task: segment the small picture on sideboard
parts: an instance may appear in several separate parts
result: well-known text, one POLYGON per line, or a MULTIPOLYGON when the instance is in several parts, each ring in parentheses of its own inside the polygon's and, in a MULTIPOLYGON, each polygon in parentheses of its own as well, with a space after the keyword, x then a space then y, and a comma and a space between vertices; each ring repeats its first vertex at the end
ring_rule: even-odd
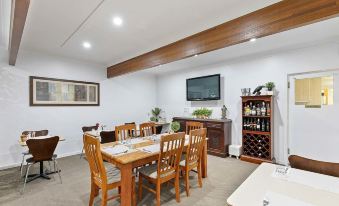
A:
POLYGON ((50 78, 42 77, 30 76, 29 80, 30 88, 30 106, 100 106, 100 83, 89 82, 70 80, 50 78))

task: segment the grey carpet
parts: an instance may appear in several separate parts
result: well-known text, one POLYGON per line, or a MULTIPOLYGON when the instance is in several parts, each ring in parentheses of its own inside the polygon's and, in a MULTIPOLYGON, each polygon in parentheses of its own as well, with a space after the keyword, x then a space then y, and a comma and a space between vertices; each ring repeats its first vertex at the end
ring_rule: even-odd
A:
MULTIPOLYGON (((57 174, 52 175, 52 180, 39 179, 27 184, 24 195, 19 194, 22 188, 22 180, 20 177, 20 172, 18 168, 14 168, 0 171, 0 205, 17 206, 73 206, 88 205, 90 190, 90 180, 88 162, 84 159, 79 159, 79 155, 59 159, 59 166, 62 170, 63 183, 61 185, 57 174)), ((193 171, 190 175, 191 185, 191 193, 190 197, 186 197, 184 182, 181 181, 180 195, 181 201, 179 204, 175 201, 175 194, 173 186, 164 184, 161 193, 161 205, 199 205, 204 206, 208 205, 221 206, 226 206, 226 200, 232 193, 253 171, 257 165, 230 158, 221 158, 212 156, 208 156, 208 178, 203 180, 203 188, 198 188, 197 176, 193 171)), ((144 206, 155 205, 155 195, 143 189, 143 198, 137 205, 144 206)), ((107 205, 120 205, 119 200, 111 200, 107 205)), ((100 195, 95 200, 95 206, 100 206, 100 195)), ((38 172, 38 166, 37 164, 32 172, 38 172)), ((112 194, 118 192, 114 190, 110 192, 112 194)))

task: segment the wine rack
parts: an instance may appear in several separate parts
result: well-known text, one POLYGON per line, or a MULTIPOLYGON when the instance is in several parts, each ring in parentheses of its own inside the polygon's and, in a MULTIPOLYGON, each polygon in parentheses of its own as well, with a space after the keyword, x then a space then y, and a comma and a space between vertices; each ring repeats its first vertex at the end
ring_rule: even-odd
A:
POLYGON ((254 163, 272 162, 273 156, 273 96, 269 95, 262 96, 242 96, 242 144, 243 152, 241 156, 241 160, 242 160, 254 163), (254 112, 253 106, 256 107, 257 112, 254 112), (266 108, 258 111, 258 107, 261 108, 266 108), (251 112, 247 112, 249 107, 251 112))

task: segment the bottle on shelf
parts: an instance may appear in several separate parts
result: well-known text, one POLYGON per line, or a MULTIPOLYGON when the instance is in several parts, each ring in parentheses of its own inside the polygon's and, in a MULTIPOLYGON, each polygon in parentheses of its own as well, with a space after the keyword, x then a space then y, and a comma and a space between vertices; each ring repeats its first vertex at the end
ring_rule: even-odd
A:
POLYGON ((257 116, 261 116, 261 109, 259 105, 260 104, 257 104, 256 113, 257 116))
POLYGON ((266 108, 264 100, 262 103, 261 111, 261 115, 264 116, 266 115, 266 108))
POLYGON ((261 125, 261 131, 264 132, 265 132, 265 128, 266 129, 264 120, 262 120, 261 125))
POLYGON ((256 131, 260 131, 260 125, 261 127, 260 120, 259 118, 258 118, 256 126, 256 131))
POLYGON ((253 105, 251 113, 252 116, 255 116, 256 114, 256 109, 255 105, 253 105))
POLYGON ((270 123, 271 122, 267 121, 266 126, 266 132, 270 132, 270 123))
POLYGON ((267 116, 270 116, 271 114, 270 104, 267 104, 267 106, 266 110, 267 116))

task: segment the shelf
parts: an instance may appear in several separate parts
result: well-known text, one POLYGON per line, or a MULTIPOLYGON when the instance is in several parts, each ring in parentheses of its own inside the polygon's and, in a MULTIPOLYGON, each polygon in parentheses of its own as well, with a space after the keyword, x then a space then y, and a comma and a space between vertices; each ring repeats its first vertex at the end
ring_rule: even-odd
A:
POLYGON ((273 161, 269 159, 265 159, 253 157, 246 155, 241 155, 240 159, 243 161, 249 162, 257 164, 260 164, 264 162, 271 163, 273 163, 273 161))
POLYGON ((257 134, 262 135, 271 135, 271 133, 269 132, 255 131, 247 130, 243 130, 243 133, 245 133, 257 134))
POLYGON ((269 118, 272 116, 255 116, 251 115, 249 116, 243 115, 244 118, 269 118))

